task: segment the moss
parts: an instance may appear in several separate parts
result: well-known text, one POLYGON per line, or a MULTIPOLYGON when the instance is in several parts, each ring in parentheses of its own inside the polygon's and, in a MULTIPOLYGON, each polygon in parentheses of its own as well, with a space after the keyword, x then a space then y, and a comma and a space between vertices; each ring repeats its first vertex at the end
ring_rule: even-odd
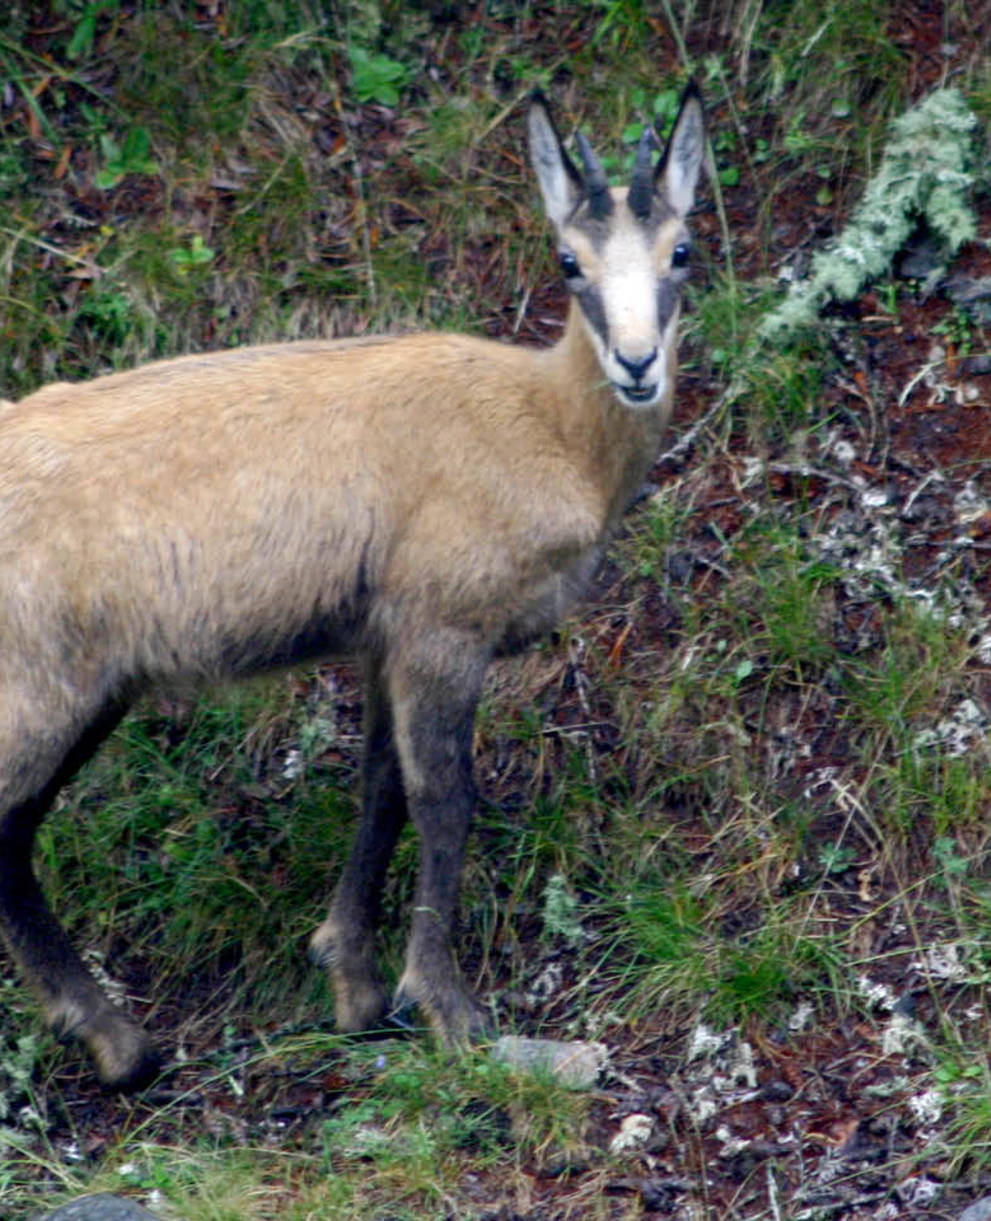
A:
POLYGON ((974 180, 976 118, 957 89, 939 89, 895 121, 877 174, 870 182, 848 225, 829 247, 814 257, 811 277, 792 286, 787 298, 763 320, 758 333, 761 340, 779 341, 788 333, 814 322, 819 311, 829 302, 852 300, 868 282, 889 273, 894 259, 921 221, 941 242, 945 259, 950 259, 964 242, 976 236, 976 217, 969 199, 974 180))

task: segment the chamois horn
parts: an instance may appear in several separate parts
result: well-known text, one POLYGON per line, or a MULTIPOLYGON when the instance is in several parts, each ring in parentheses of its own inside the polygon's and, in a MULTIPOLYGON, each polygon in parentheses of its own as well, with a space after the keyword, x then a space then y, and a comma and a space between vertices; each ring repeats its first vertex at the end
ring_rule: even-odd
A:
POLYGON ((633 173, 627 196, 628 206, 635 216, 644 219, 648 216, 654 192, 653 177, 652 154, 656 144, 656 138, 652 128, 648 125, 644 129, 639 141, 633 173))
POLYGON ((603 219, 612 213, 613 205, 605 172, 601 164, 583 133, 577 132, 576 141, 585 170, 585 188, 589 204, 590 213, 594 219, 603 219))

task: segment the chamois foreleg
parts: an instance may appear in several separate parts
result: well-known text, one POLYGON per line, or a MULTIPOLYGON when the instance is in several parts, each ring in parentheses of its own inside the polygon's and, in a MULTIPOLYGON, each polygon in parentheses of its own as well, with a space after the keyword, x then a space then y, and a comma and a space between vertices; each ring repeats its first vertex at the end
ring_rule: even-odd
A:
POLYGON ((487 1030, 486 1015, 461 979, 451 941, 466 845, 476 799, 471 768, 474 714, 489 652, 466 632, 434 631, 418 639, 403 641, 389 660, 387 673, 409 814, 420 838, 419 869, 404 971, 396 991, 396 1007, 417 1004, 443 1042, 458 1043, 487 1030))
POLYGON ((33 871, 31 858, 35 832, 60 789, 119 721, 123 709, 114 705, 91 719, 86 729, 59 734, 52 704, 39 697, 31 702, 36 719, 47 711, 50 722, 30 721, 31 710, 7 693, 0 697, 0 712, 5 713, 0 739, 0 930, 12 956, 41 1003, 47 1024, 59 1038, 83 1040, 96 1062, 101 1080, 112 1087, 133 1088, 153 1077, 159 1061, 147 1036, 110 1001, 83 963, 48 906, 33 871))
POLYGON ((365 661, 364 708, 363 811, 351 852, 337 886, 327 918, 312 935, 311 956, 330 971, 335 997, 335 1015, 338 1028, 347 1031, 365 1030, 381 1019, 389 1009, 389 998, 374 958, 374 935, 380 912, 382 891, 387 867, 400 833, 407 820, 407 806, 395 741, 392 715, 378 657, 370 657, 365 661))

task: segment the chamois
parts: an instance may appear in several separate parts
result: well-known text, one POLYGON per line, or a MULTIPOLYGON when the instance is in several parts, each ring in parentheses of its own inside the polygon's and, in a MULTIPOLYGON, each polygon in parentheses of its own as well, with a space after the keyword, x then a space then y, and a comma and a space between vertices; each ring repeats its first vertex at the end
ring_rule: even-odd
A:
POLYGON ((583 171, 567 155, 542 95, 534 95, 528 113, 530 155, 552 226, 571 302, 564 335, 545 351, 446 333, 275 344, 179 357, 76 384, 51 384, 0 411, 0 932, 55 1033, 84 1041, 105 1085, 130 1089, 151 1079, 159 1064, 150 1039, 100 990, 46 904, 30 863, 34 834, 60 788, 112 730, 135 697, 150 688, 227 678, 308 659, 355 654, 362 658, 365 689, 362 816, 352 851, 310 951, 330 971, 339 1028, 361 1030, 382 1020, 393 1003, 418 1005, 440 1038, 456 1044, 486 1032, 487 1016, 460 976, 451 941, 460 875, 473 806, 472 739, 475 708, 487 663, 548 631, 587 586, 606 541, 655 459, 671 407, 680 298, 691 254, 687 222, 703 157, 704 121, 698 90, 688 85, 670 141, 655 165, 653 134, 645 130, 628 189, 612 188, 586 139, 577 136, 583 171), (374 961, 373 938, 386 866, 407 817, 420 835, 419 869, 403 972, 392 1003, 374 961))

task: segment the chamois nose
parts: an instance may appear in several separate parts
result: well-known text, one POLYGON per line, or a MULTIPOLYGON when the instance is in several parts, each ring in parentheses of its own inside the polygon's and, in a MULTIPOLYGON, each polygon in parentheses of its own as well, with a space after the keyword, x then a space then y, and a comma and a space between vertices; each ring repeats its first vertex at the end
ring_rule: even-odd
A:
POLYGON ((655 348, 647 355, 641 358, 632 360, 623 356, 617 348, 614 352, 616 359, 621 366, 628 372, 635 382, 640 382, 646 372, 657 356, 657 349, 655 348))

